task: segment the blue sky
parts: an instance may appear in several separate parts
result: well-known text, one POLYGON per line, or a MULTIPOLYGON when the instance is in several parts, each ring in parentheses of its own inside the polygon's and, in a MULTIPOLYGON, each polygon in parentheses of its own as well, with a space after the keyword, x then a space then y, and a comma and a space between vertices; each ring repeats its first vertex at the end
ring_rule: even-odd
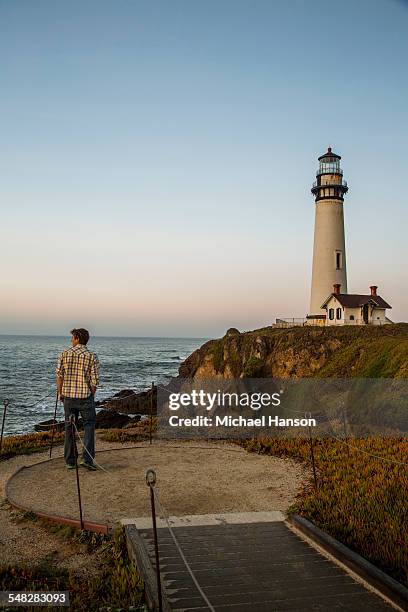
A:
POLYGON ((335 4, 319 1, 148 1, 14 2, 0 1, 1 148, 0 175, 2 278, 0 301, 0 333, 64 333, 74 325, 85 325, 98 334, 217 336, 233 325, 245 330, 269 324, 277 316, 304 316, 308 309, 315 205, 310 190, 319 156, 330 144, 343 158, 344 177, 351 186, 345 205, 349 292, 364 292, 370 284, 378 284, 382 295, 393 305, 392 318, 400 321, 408 318, 408 293, 406 277, 408 211, 406 193, 408 117, 408 4, 397 0, 349 1, 335 4))

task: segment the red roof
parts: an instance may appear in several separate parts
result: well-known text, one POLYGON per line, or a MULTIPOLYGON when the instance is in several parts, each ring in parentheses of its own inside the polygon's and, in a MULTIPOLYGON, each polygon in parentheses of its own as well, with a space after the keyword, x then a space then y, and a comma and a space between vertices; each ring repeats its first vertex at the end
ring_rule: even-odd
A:
POLYGON ((325 301, 322 307, 325 307, 332 296, 334 296, 340 303, 343 307, 350 308, 355 308, 363 306, 370 302, 380 308, 388 309, 392 308, 381 296, 377 295, 341 294, 332 293, 325 301))

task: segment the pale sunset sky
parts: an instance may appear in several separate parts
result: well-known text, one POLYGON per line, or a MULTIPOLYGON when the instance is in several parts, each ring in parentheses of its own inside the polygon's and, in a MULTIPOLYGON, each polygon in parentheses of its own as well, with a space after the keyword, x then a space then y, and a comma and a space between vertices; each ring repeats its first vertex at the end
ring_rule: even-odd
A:
POLYGON ((305 317, 309 306, 315 204, 310 191, 317 167, 317 159, 330 145, 342 158, 342 167, 350 188, 345 200, 345 215, 349 292, 366 293, 372 283, 393 307, 388 316, 395 321, 408 320, 408 3, 397 0, 348 0, 335 4, 320 0, 180 0, 164 1, 132 0, 106 1, 0 0, 0 207, 0 334, 66 334, 74 326, 86 326, 95 335, 216 337, 231 327, 251 329, 271 324, 277 316, 305 317))

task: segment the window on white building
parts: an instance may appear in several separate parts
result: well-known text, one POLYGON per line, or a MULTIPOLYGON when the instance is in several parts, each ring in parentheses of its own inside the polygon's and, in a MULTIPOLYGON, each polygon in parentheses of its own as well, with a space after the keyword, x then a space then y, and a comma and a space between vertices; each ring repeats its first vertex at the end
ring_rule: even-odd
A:
POLYGON ((331 308, 329 310, 329 319, 332 320, 334 319, 334 310, 335 309, 331 308))
POLYGON ((340 320, 342 317, 342 310, 341 308, 337 308, 336 311, 336 316, 337 320, 340 320))

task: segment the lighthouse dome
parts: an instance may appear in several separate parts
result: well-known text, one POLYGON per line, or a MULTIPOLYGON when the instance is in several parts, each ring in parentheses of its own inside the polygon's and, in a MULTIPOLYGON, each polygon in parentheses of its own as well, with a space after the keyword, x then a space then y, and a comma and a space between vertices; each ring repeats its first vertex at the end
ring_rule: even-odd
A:
POLYGON ((338 155, 332 151, 331 147, 328 147, 328 151, 319 157, 318 158, 319 161, 324 160, 324 159, 329 157, 333 158, 333 161, 342 159, 340 158, 342 157, 338 155))

